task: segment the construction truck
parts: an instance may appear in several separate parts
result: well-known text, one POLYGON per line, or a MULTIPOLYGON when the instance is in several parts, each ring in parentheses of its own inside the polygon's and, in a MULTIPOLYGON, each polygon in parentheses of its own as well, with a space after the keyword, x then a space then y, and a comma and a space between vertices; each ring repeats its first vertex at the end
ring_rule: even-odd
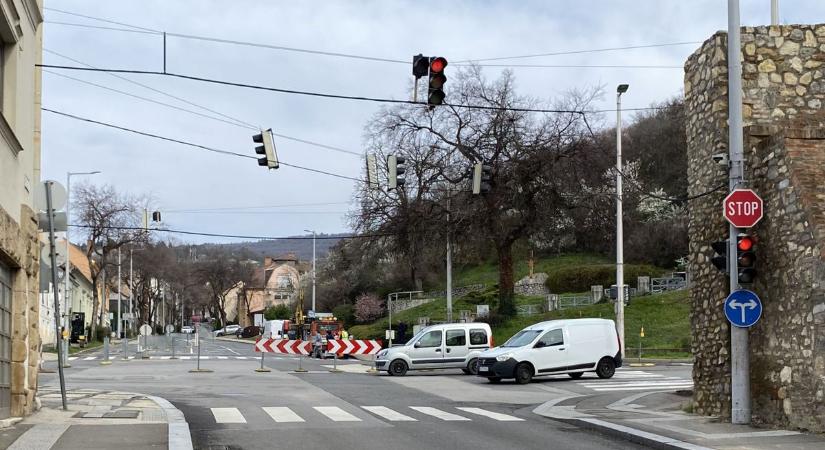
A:
MULTIPOLYGON (((319 333, 321 334, 323 348, 326 349, 327 343, 326 335, 328 331, 334 336, 340 336, 342 330, 344 329, 343 322, 338 320, 332 313, 315 313, 315 318, 307 318, 309 322, 309 340, 312 341, 314 336, 319 333)), ((325 351, 321 354, 323 358, 330 357, 334 355, 325 351)), ((338 355, 340 359, 344 355, 338 355)))

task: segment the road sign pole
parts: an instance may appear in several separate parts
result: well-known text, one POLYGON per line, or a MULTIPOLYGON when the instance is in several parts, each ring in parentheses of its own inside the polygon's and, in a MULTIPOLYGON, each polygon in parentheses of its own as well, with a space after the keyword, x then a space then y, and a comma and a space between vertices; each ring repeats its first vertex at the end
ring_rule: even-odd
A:
MULTIPOLYGON (((728 72, 729 136, 729 158, 730 162, 729 179, 730 192, 733 192, 743 180, 743 133, 742 110, 742 68, 740 58, 741 47, 740 30, 740 9, 738 0, 728 0, 728 50, 727 54, 728 72)), ((749 367, 748 329, 731 325, 731 424, 749 424, 751 416, 749 367)), ((739 288, 738 281, 737 240, 738 229, 730 223, 728 256, 729 260, 730 292, 734 292, 739 288)))

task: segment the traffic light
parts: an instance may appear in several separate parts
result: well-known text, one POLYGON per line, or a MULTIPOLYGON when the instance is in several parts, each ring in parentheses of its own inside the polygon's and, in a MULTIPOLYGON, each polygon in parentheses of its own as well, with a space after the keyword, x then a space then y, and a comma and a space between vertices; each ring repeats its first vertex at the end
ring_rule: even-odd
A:
POLYGON ((755 248, 755 239, 751 236, 744 233, 740 233, 737 238, 737 253, 738 281, 742 284, 749 284, 753 283, 756 276, 756 272, 754 267, 756 259, 755 248))
POLYGON ((431 109, 436 106, 442 104, 445 97, 443 86, 446 83, 447 79, 444 74, 444 70, 448 63, 444 57, 431 57, 429 63, 429 80, 428 103, 431 109))
POLYGON ((152 214, 152 221, 155 222, 161 222, 161 212, 159 211, 154 211, 152 214))
POLYGON ((262 130, 260 134, 253 135, 253 142, 264 145, 256 146, 255 150, 256 154, 265 155, 264 157, 258 159, 259 166, 264 166, 270 169, 277 169, 279 165, 275 148, 273 141, 271 128, 266 130, 262 130))
POLYGON ((723 241, 717 241, 712 243, 711 245, 716 254, 711 258, 712 264, 721 272, 725 273, 729 273, 728 262, 728 239, 723 241))
POLYGON ((472 194, 485 194, 490 192, 491 188, 490 182, 491 178, 491 167, 480 162, 474 164, 473 169, 472 194))
POLYGON ((405 173, 406 169, 404 165, 405 161, 405 157, 394 155, 388 155, 387 159, 389 176, 389 189, 394 189, 404 185, 405 181, 403 174, 405 173))
POLYGON ((412 68, 412 72, 414 76, 417 80, 424 76, 428 75, 429 72, 430 58, 426 57, 421 54, 413 55, 412 68))

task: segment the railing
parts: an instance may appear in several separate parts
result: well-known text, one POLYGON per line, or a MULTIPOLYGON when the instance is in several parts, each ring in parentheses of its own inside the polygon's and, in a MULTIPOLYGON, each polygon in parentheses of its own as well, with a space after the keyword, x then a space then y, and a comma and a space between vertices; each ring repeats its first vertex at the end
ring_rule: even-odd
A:
POLYGON ((687 286, 686 279, 679 277, 669 277, 665 278, 651 278, 651 286, 650 288, 652 293, 658 293, 668 291, 685 289, 687 286))
POLYGON ((526 305, 516 305, 515 310, 516 308, 516 315, 532 315, 541 314, 545 312, 544 306, 539 304, 530 304, 526 305))
POLYGON ((390 303, 392 311, 393 313, 403 311, 419 306, 429 303, 437 299, 434 298, 414 298, 412 299, 402 299, 392 300, 390 303))

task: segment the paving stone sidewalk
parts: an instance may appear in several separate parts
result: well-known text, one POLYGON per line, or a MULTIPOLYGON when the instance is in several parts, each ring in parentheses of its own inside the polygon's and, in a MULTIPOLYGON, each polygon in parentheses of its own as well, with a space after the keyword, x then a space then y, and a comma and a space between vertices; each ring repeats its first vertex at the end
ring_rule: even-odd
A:
POLYGON ((181 412, 164 399, 147 395, 127 392, 84 389, 74 389, 67 391, 67 411, 63 410, 59 387, 40 387, 37 398, 42 406, 36 413, 9 427, 0 429, 0 447, 11 450, 80 449, 192 449, 188 426, 181 412))

